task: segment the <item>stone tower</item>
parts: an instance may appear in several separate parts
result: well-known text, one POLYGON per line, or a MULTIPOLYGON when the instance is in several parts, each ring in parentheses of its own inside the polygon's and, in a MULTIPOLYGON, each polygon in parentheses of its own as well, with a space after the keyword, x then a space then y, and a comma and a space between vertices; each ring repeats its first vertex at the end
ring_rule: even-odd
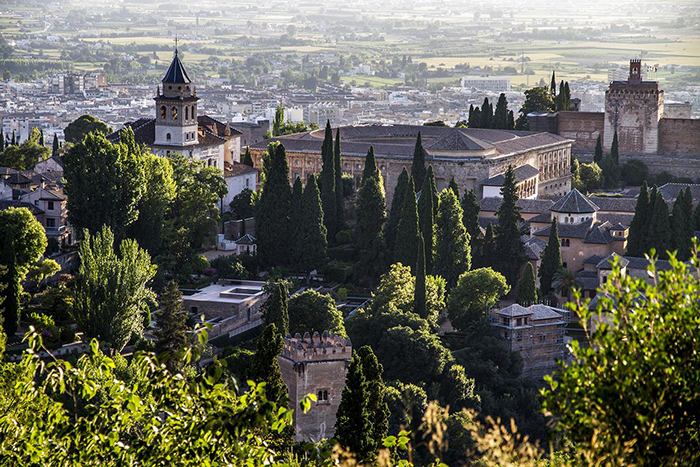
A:
POLYGON ((334 437, 336 414, 339 407, 345 385, 346 371, 352 355, 352 345, 350 340, 324 331, 322 335, 315 331, 312 337, 308 332, 302 337, 298 332, 294 337, 288 336, 284 339, 284 347, 278 359, 283 378, 289 390, 290 409, 294 409, 294 424, 297 441, 308 440, 316 442, 323 439, 334 437), (312 403, 311 409, 305 414, 300 409, 300 401, 308 394, 315 394, 318 400, 312 403))
POLYGON ((161 147, 170 147, 181 152, 186 153, 183 149, 193 148, 198 142, 197 103, 196 91, 183 65, 178 56, 178 52, 176 47, 174 57, 162 81, 162 93, 160 87, 155 98, 156 108, 155 138, 154 145, 161 147))
POLYGON ((604 137, 603 146, 609 152, 616 130, 618 134, 619 153, 633 155, 656 154, 658 150, 659 132, 659 122, 663 114, 663 91, 658 90, 658 81, 643 81, 641 60, 636 59, 630 61, 630 73, 627 81, 615 81, 611 82, 605 96, 604 137))

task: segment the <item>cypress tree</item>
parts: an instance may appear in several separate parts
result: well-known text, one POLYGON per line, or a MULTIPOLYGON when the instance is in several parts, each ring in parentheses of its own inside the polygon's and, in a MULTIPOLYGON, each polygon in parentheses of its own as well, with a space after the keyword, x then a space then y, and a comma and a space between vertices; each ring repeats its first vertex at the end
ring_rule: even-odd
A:
POLYGON ((484 238, 482 243, 477 265, 480 267, 488 267, 489 265, 493 265, 496 258, 495 247, 495 233, 493 225, 490 221, 485 232, 484 238))
POLYGON ((449 183, 449 188, 453 191, 459 201, 460 196, 459 187, 455 180, 454 175, 453 175, 449 183))
POLYGON ((501 93, 497 102, 496 108, 494 114, 494 118, 492 124, 492 128, 499 129, 504 129, 508 128, 508 103, 505 94, 501 93))
POLYGON ((390 261, 393 256, 394 247, 398 225, 401 214, 401 208, 402 204, 408 184, 410 178, 405 167, 399 176, 395 187, 388 219, 385 231, 385 235, 386 245, 390 261))
POLYGON ((646 241, 647 219, 649 200, 649 194, 647 188, 646 179, 642 184, 637 200, 634 216, 630 224, 627 247, 627 255, 641 257, 646 251, 646 241))
POLYGON ((384 241, 383 237, 386 205, 382 177, 376 165, 373 148, 371 146, 366 159, 360 188, 356 200, 356 224, 355 243, 359 257, 358 272, 363 278, 367 278, 371 282, 378 277, 382 270, 382 252, 384 248, 384 241))
POLYGON ((521 235, 520 225, 523 221, 517 203, 518 199, 515 174, 513 167, 509 166, 505 173, 504 185, 501 189, 502 203, 496 214, 499 221, 496 231, 495 247, 497 255, 495 259, 496 269, 503 274, 510 284, 515 284, 521 266, 525 258, 521 235))
POLYGON ((537 292, 535 280, 534 269, 532 263, 528 262, 518 283, 516 289, 516 302, 521 305, 526 307, 536 303, 537 301, 537 292))
POLYGON ((416 196, 413 179, 410 179, 404 197, 396 237, 394 253, 394 262, 410 267, 412 271, 415 271, 417 256, 418 258, 419 241, 418 208, 417 210, 416 196))
POLYGON ((568 80, 564 85, 564 100, 563 98, 564 105, 564 109, 562 109, 566 111, 570 110, 570 105, 571 97, 569 85, 568 80))
POLYGON ((654 209, 658 191, 655 184, 649 192, 649 197, 645 215, 645 223, 643 227, 643 237, 642 250, 640 256, 647 254, 654 244, 653 233, 651 229, 651 223, 654 216, 654 209))
POLYGON ((552 290, 552 284, 554 276, 562 266, 562 260, 560 246, 560 240, 558 236, 558 223, 556 218, 552 220, 548 242, 542 254, 541 260, 541 264, 539 272, 540 280, 540 288, 543 296, 549 295, 552 290))
POLYGON ((274 324, 267 324, 261 337, 258 339, 256 351, 254 355, 251 367, 250 378, 257 383, 265 382, 265 393, 268 400, 278 405, 278 407, 287 407, 289 402, 288 389, 283 379, 277 358, 283 349, 283 339, 281 334, 277 330, 274 324))
POLYGON ((336 227, 336 203, 335 180, 335 165, 333 153, 333 136, 329 120, 327 122, 325 133, 325 137, 322 148, 321 194, 322 204, 326 229, 329 242, 332 242, 337 232, 336 227))
POLYGON ((421 133, 419 131, 416 141, 414 149, 411 171, 411 175, 414 182, 414 186, 420 188, 422 185, 426 173, 425 160, 425 154, 422 143, 421 133))
POLYGON ((601 135, 599 134, 597 139, 594 156, 594 162, 595 162, 599 165, 600 165, 603 159, 603 151, 602 144, 601 135))
POLYGON ((515 127, 515 122, 514 113, 511 109, 508 112, 507 123, 507 127, 505 127, 509 130, 513 130, 515 127))
POLYGON ((299 266, 304 249, 303 242, 301 235, 301 228, 303 212, 303 187, 300 177, 297 177, 292 188, 290 217, 289 228, 289 236, 291 240, 289 256, 289 266, 299 269, 299 266))
POLYGON ((4 248, 3 263, 5 270, 0 282, 5 284, 5 288, 2 292, 4 298, 3 303, 3 325, 5 333, 9 338, 16 333, 19 326, 21 311, 21 305, 20 298, 22 293, 21 276, 20 272, 18 268, 14 242, 14 234, 8 228, 5 240, 7 245, 4 248))
POLYGON ((340 137, 340 129, 337 127, 334 154, 334 164, 335 186, 336 214, 336 221, 337 231, 343 230, 345 221, 344 212, 344 196, 342 178, 341 144, 340 137))
POLYGON ((479 218, 480 206, 477 200, 474 190, 471 189, 466 191, 462 200, 463 219, 463 223, 466 231, 469 235, 470 241, 470 247, 473 258, 477 258, 480 254, 481 230, 479 222, 479 218))
POLYGON ((696 207, 694 211, 693 218, 693 227, 695 231, 700 231, 700 202, 696 207))
POLYGON ((426 287, 426 264, 425 243, 422 236, 419 240, 419 248, 415 278, 414 299, 414 312, 423 318, 427 318, 426 287))
POLYGON ((555 71, 553 70, 551 79, 550 88, 550 93, 553 98, 556 96, 556 84, 555 71))
POLYGON ((40 129, 39 142, 38 140, 39 145, 43 147, 45 142, 44 140, 44 136, 43 129, 40 129))
MULTIPOLYGON (((241 162, 251 167, 254 167, 254 162, 249 147, 246 147, 246 149, 244 153, 244 155, 241 162)), ((54 144, 54 148, 57 152, 57 140, 55 140, 54 144)))
POLYGON ((280 334, 287 335, 289 331, 288 298, 286 286, 280 281, 275 281, 270 283, 265 287, 268 297, 262 306, 264 321, 266 326, 274 325, 275 330, 279 331, 280 334))
POLYGON ((11 145, 13 146, 17 145, 16 136, 15 137, 15 132, 13 129, 11 141, 11 145))
POLYGON ((484 128, 491 128, 492 126, 494 110, 493 105, 491 102, 489 105, 489 109, 487 117, 488 117, 488 121, 487 122, 488 126, 484 128))
POLYGON ((468 126, 471 128, 480 128, 481 118, 481 111, 479 107, 475 107, 474 109, 473 116, 473 123, 468 126))
POLYGON ((2 129, 0 129, 0 151, 3 151, 5 148, 5 138, 4 133, 2 129))
POLYGON ((468 127, 472 127, 473 120, 473 116, 474 108, 473 104, 470 104, 467 122, 468 127))
POLYGON ((418 203, 420 230, 425 245, 424 252, 425 270, 432 272, 433 253, 435 244, 435 214, 434 207, 436 203, 437 194, 435 193, 433 185, 434 177, 433 169, 431 164, 428 169, 429 174, 424 178, 418 203))
POLYGON ((256 211, 256 227, 258 250, 258 254, 264 264, 287 264, 289 260, 288 244, 289 224, 289 216, 291 209, 291 194, 289 182, 289 171, 284 146, 277 142, 268 144, 269 162, 270 166, 256 211))
POLYGON ((370 434, 370 438, 374 444, 373 449, 374 458, 382 444, 382 440, 387 436, 390 412, 386 400, 386 388, 383 381, 383 367, 376 357, 370 346, 366 345, 357 350, 362 364, 363 374, 365 378, 367 399, 368 403, 367 408, 372 426, 372 430, 370 434))
POLYGON ((461 274, 469 270, 471 265, 471 252, 469 244, 470 240, 463 223, 463 212, 455 193, 451 190, 444 190, 440 195, 440 200, 436 225, 436 250, 434 268, 435 274, 441 276, 446 280, 448 287, 454 286, 461 274))
POLYGON ((693 216, 692 196, 691 187, 686 187, 684 200, 682 204, 683 208, 684 216, 686 220, 686 237, 688 240, 688 245, 690 249, 692 246, 692 240, 695 232, 693 216))
POLYGON ((375 441, 371 438, 373 430, 373 425, 368 405, 369 401, 366 382, 363 372, 361 357, 359 352, 353 355, 347 370, 345 387, 342 394, 342 398, 336 416, 335 435, 340 445, 355 454, 360 462, 365 462, 372 459, 374 452, 375 441))
POLYGON ((619 165, 619 157, 618 138, 617 131, 615 131, 613 139, 611 146, 610 156, 616 165, 619 165))
POLYGON ((326 237, 327 233, 323 221, 323 212, 321 206, 320 196, 315 176, 310 174, 302 199, 298 238, 297 239, 301 253, 299 260, 298 266, 301 271, 308 273, 313 270, 322 267, 326 261, 327 244, 326 237))
POLYGON ((670 221, 671 233, 670 239, 671 248, 677 252, 677 258, 681 260, 686 261, 690 256, 694 231, 692 224, 692 196, 689 186, 687 190, 681 190, 673 205, 672 214, 670 221))
MULTIPOLYGON (((156 339, 155 349, 157 354, 164 352, 176 352, 185 348, 187 344, 187 330, 188 332, 187 320, 188 314, 183 310, 182 301, 182 294, 176 281, 169 281, 159 299, 160 308, 155 312, 156 318, 157 328, 153 330, 153 334, 156 339)), ((172 367, 176 361, 170 360, 172 367)))
POLYGON ((487 97, 485 97, 484 101, 481 107, 480 119, 479 124, 479 128, 490 128, 490 123, 492 119, 491 111, 489 101, 487 97))
POLYGON ((649 227, 649 237, 650 241, 649 248, 655 248, 658 256, 663 259, 667 256, 666 252, 669 248, 670 238, 670 231, 668 207, 660 192, 657 192, 655 196, 653 215, 650 220, 649 227))

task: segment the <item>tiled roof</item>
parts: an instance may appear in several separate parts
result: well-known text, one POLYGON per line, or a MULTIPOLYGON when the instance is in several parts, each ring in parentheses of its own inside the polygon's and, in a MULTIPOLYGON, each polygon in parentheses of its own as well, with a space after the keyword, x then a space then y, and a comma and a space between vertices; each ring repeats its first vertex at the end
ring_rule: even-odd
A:
POLYGON ((495 312, 500 315, 512 317, 528 315, 532 314, 531 310, 516 303, 495 312))
POLYGON ((190 84, 191 82, 183 65, 178 56, 177 49, 171 63, 162 81, 164 83, 190 84))
POLYGON ((528 260, 539 260, 547 244, 548 243, 543 240, 535 237, 531 237, 523 242, 525 253, 528 260))
POLYGON ((598 269, 607 270, 612 270, 613 262, 617 258, 619 261, 619 265, 623 268, 628 266, 630 262, 627 258, 621 256, 616 253, 612 253, 606 257, 601 260, 596 266, 598 269))
POLYGON ((562 318, 561 314, 555 311, 550 307, 545 305, 539 304, 534 304, 529 307, 533 313, 531 318, 533 321, 549 319, 560 319, 562 318))
POLYGON ((7 209, 10 207, 20 208, 23 207, 28 209, 35 215, 42 214, 45 212, 39 208, 32 203, 16 200, 0 200, 0 211, 7 209))
POLYGON ((634 213, 637 201, 635 198, 621 197, 591 196, 587 198, 598 207, 600 211, 625 212, 634 213))
MULTIPOLYGON (((645 257, 641 257, 623 256, 628 262, 627 269, 638 269, 645 270, 649 267, 649 262, 645 257)), ((656 260, 655 267, 657 271, 667 271, 672 269, 671 263, 666 260, 656 260)))
POLYGON ((550 209, 552 211, 566 213, 575 213, 579 214, 586 213, 592 213, 599 210, 598 206, 590 201, 577 190, 574 188, 566 195, 555 203, 550 209))
MULTIPOLYGON (((142 118, 135 121, 126 123, 124 127, 130 127, 134 133, 136 142, 140 144, 145 144, 149 146, 153 146, 155 139, 155 118, 142 118)), ((197 147, 216 146, 223 144, 227 141, 223 138, 218 136, 204 129, 198 136, 198 140, 197 147)), ((115 131, 106 137, 113 143, 119 142, 119 131, 115 131)), ((214 118, 210 121, 217 122, 214 118)), ((223 127, 225 130, 225 125, 221 124, 223 127)))
POLYGON ((592 255, 584 260, 583 263, 584 264, 592 264, 596 265, 604 258, 598 255, 592 255))
POLYGON ((224 177, 231 177, 247 173, 256 173, 260 171, 256 168, 252 167, 245 164, 234 161, 232 166, 228 169, 225 170, 224 177))
POLYGON ((577 280, 583 290, 595 290, 599 287, 599 283, 598 274, 596 271, 582 271, 577 274, 577 280))
MULTIPOLYGON (((521 166, 514 169, 516 180, 516 182, 521 182, 535 177, 540 173, 537 169, 528 164, 521 166)), ((484 185, 489 186, 502 186, 505 180, 505 174, 503 173, 488 179, 484 181, 484 185)))
POLYGON ((242 237, 235 241, 236 244, 243 245, 254 245, 256 242, 256 238, 249 234, 246 234, 242 236, 242 237))
POLYGON ((467 135, 457 129, 453 129, 453 131, 446 132, 447 134, 424 147, 428 149, 439 151, 477 151, 494 148, 493 145, 467 135))
POLYGON ((668 183, 658 188, 658 190, 666 201, 673 201, 679 196, 680 192, 688 187, 691 189, 691 194, 693 201, 700 201, 700 184, 668 183))
MULTIPOLYGON (((542 199, 528 199, 518 198, 516 205, 521 208, 521 213, 546 213, 548 220, 550 217, 549 210, 554 203, 552 200, 542 199)), ((486 197, 479 201, 481 211, 495 212, 499 209, 502 202, 502 198, 496 197, 486 197)))

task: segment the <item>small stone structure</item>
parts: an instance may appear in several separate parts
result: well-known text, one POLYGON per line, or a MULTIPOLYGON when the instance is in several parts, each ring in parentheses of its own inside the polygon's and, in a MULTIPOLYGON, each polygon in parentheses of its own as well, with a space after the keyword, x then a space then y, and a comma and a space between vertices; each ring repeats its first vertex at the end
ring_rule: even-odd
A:
POLYGON ((342 396, 348 364, 352 356, 352 345, 350 340, 324 331, 322 335, 315 331, 312 337, 307 331, 303 337, 298 333, 284 338, 284 347, 278 359, 283 378, 289 390, 290 408, 294 410, 294 424, 297 441, 308 440, 316 442, 334 436, 336 416, 342 396), (300 409, 300 401, 308 394, 315 394, 318 400, 312 403, 311 409, 305 415, 300 409))

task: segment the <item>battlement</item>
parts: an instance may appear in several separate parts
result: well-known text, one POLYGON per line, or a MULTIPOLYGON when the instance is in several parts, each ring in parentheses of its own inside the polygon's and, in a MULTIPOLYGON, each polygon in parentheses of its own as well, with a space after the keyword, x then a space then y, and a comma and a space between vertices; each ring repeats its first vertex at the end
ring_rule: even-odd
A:
POLYGON ((289 335, 284 338, 284 345, 281 356, 296 362, 326 360, 350 359, 352 354, 352 344, 349 338, 345 338, 333 334, 326 330, 321 335, 315 331, 312 337, 307 331, 302 337, 298 332, 293 337, 289 335))

